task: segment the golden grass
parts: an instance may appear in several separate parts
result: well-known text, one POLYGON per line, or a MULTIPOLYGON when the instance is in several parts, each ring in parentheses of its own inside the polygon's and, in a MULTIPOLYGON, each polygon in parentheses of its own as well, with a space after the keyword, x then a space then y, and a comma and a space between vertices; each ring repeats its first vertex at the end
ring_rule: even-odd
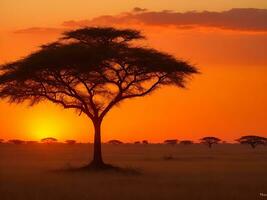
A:
POLYGON ((210 149, 203 145, 178 145, 174 146, 162 145, 103 145, 103 153, 106 162, 123 167, 138 169, 142 171, 142 175, 134 175, 115 173, 87 173, 83 172, 75 173, 56 173, 52 170, 82 166, 90 160, 92 146, 84 144, 70 145, 57 144, 53 145, 14 145, 0 144, 0 200, 83 200, 87 199, 94 200, 137 200, 163 199, 200 200, 248 200, 267 199, 267 197, 260 196, 260 193, 267 193, 267 147, 252 149, 248 146, 222 144, 210 149), (170 156, 174 159, 164 160, 165 156, 170 156))

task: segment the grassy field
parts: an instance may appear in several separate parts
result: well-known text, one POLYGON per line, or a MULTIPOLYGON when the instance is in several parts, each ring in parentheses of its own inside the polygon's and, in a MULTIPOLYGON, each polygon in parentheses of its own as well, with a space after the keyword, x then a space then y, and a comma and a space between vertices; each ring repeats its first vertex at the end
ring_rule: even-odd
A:
POLYGON ((141 171, 142 175, 136 175, 113 173, 63 172, 55 172, 54 169, 62 169, 86 164, 90 159, 92 146, 87 144, 67 145, 62 144, 48 145, 16 145, 0 144, 0 200, 85 200, 104 200, 108 199, 123 200, 177 199, 186 200, 196 199, 203 200, 248 200, 267 199, 267 153, 267 147, 259 147, 251 150, 250 146, 222 144, 210 149, 203 145, 191 145, 187 146, 181 145, 172 146, 164 145, 103 145, 104 161, 123 167, 135 168, 141 171), (174 159, 168 160, 163 158, 171 155, 174 159))

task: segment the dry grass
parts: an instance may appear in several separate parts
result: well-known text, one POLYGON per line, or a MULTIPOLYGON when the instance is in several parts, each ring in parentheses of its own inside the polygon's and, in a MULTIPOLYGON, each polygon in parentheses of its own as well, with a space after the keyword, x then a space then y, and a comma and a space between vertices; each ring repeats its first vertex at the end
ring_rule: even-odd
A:
POLYGON ((259 193, 267 193, 267 147, 260 147, 253 150, 247 146, 235 145, 218 145, 212 149, 202 145, 178 145, 174 146, 160 145, 104 145, 103 150, 105 161, 123 167, 138 169, 142 171, 142 175, 136 175, 116 173, 88 173, 84 172, 74 173, 57 173, 52 170, 81 166, 89 162, 91 153, 91 145, 80 144, 71 146, 59 144, 55 145, 12 145, 0 144, 0 200, 82 200, 86 199, 95 200, 103 200, 110 199, 123 200, 176 199, 189 200, 193 199, 206 200, 247 200, 267 199, 267 197, 262 197, 259 193), (163 159, 171 155, 172 159, 163 159))

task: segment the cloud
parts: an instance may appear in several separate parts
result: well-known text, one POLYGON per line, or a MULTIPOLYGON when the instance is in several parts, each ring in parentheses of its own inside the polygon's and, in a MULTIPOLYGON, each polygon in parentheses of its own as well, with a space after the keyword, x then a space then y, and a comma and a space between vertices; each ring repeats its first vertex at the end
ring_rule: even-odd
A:
POLYGON ((44 33, 48 34, 46 33, 54 34, 59 33, 67 29, 65 28, 59 28, 43 27, 29 27, 31 28, 21 29, 14 31, 14 33, 23 34, 31 34, 40 33, 44 33))
POLYGON ((90 20, 73 21, 65 21, 62 26, 71 27, 77 27, 95 25, 116 25, 139 24, 161 26, 175 26, 178 28, 209 27, 232 30, 247 31, 267 31, 267 9, 243 8, 236 8, 229 10, 220 12, 204 11, 200 12, 196 11, 184 12, 177 12, 166 10, 155 12, 140 8, 135 7, 132 12, 125 13, 118 15, 105 15, 94 18, 90 20))
POLYGON ((144 12, 149 11, 147 9, 138 7, 134 7, 136 8, 133 8, 132 12, 144 12))
POLYGON ((59 28, 47 27, 33 27, 24 29, 16 30, 15 33, 34 34, 40 33, 53 34, 57 34, 70 29, 88 26, 124 26, 135 25, 158 26, 173 26, 182 29, 191 29, 199 27, 203 27, 214 28, 238 31, 263 32, 267 32, 267 9, 243 8, 236 8, 229 10, 220 12, 204 11, 177 12, 170 10, 154 11, 150 11, 144 8, 135 7, 131 12, 122 13, 118 15, 103 15, 91 19, 79 20, 78 21, 74 20, 64 21, 59 28))

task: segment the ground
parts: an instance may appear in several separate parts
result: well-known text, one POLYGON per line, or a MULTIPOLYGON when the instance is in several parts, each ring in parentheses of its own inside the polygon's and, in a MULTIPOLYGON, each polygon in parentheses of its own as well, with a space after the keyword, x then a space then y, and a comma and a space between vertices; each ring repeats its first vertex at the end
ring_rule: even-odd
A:
POLYGON ((72 172, 61 170, 84 165, 90 161, 92 145, 88 144, 66 145, 62 144, 46 145, 14 145, 0 144, 0 200, 83 200, 87 199, 94 200, 132 200, 169 199, 196 200, 248 200, 267 199, 267 147, 265 146, 253 149, 248 146, 224 144, 218 145, 211 149, 199 144, 186 146, 182 145, 133 145, 129 144, 119 145, 103 145, 103 152, 105 161, 121 167, 138 170, 141 174, 122 173, 112 172, 97 173, 80 171, 81 172, 72 172))

